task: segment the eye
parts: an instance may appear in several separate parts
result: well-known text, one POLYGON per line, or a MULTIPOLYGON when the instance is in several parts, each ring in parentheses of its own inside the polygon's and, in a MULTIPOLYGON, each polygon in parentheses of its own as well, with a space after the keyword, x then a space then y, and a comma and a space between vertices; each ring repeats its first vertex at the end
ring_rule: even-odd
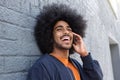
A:
POLYGON ((72 31, 72 29, 70 28, 66 29, 69 31, 72 31))
POLYGON ((57 28, 56 31, 61 31, 63 29, 61 28, 57 28))

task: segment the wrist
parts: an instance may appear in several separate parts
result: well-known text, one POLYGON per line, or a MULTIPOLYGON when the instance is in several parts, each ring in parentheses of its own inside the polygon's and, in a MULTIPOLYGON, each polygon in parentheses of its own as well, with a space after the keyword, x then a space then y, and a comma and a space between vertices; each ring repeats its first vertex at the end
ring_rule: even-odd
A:
POLYGON ((84 57, 89 55, 87 51, 83 52, 80 54, 83 58, 84 57))

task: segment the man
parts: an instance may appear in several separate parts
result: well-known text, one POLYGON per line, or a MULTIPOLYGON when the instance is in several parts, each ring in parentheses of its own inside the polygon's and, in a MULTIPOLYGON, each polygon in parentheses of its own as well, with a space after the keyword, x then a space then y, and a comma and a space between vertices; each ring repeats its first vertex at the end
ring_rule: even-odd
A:
POLYGON ((82 37, 84 37, 85 33, 86 25, 86 21, 84 20, 83 19, 81 15, 80 15, 74 10, 68 6, 62 4, 58 5, 57 4, 54 4, 50 5, 44 6, 43 10, 39 13, 41 14, 37 17, 37 22, 35 28, 35 37, 37 44, 41 51, 44 55, 41 56, 31 68, 28 74, 27 80, 102 80, 103 77, 102 72, 99 65, 97 61, 92 59, 91 54, 92 53, 88 53, 88 52, 83 41, 82 37), (74 52, 78 53, 83 62, 83 66, 74 59, 70 58, 70 54, 73 54, 74 52))

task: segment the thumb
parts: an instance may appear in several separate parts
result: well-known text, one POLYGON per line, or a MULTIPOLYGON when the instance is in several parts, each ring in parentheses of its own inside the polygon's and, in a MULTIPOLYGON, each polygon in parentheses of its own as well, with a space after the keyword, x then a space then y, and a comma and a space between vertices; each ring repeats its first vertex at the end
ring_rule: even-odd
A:
POLYGON ((75 49, 76 48, 76 44, 73 44, 73 48, 75 49))

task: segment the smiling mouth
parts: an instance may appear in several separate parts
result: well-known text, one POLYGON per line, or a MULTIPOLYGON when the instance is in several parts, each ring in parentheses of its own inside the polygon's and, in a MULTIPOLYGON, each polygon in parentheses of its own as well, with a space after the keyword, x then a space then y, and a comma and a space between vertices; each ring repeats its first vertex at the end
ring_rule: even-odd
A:
POLYGON ((61 40, 66 42, 67 40, 67 42, 71 40, 70 37, 71 36, 63 36, 61 39, 61 40))

